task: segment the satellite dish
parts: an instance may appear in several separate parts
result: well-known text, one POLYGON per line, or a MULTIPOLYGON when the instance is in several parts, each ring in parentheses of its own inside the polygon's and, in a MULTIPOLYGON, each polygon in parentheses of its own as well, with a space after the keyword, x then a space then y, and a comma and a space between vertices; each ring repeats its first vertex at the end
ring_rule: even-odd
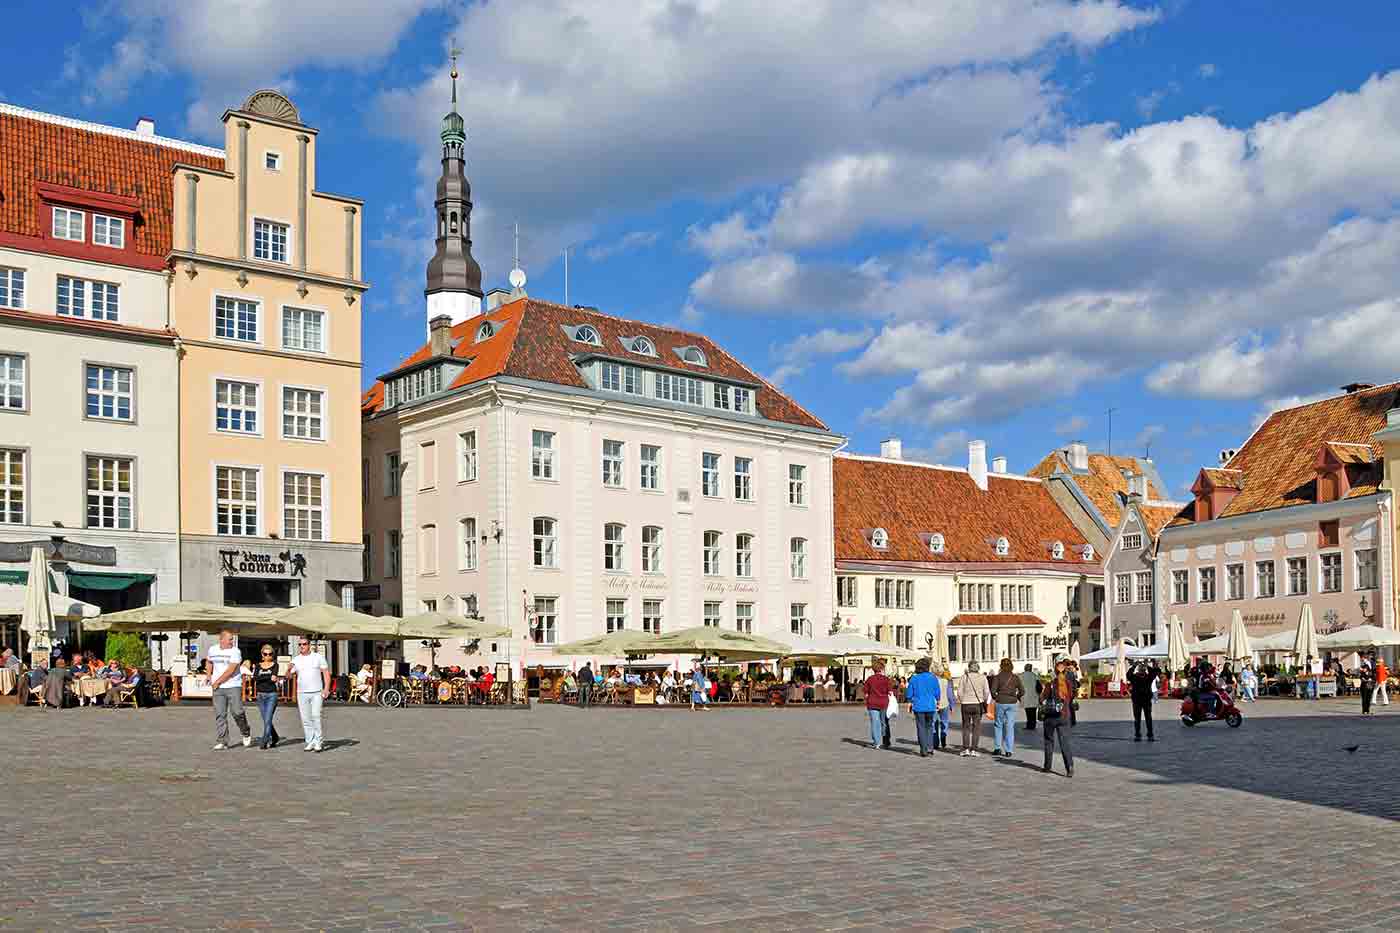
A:
POLYGON ((518 289, 523 287, 526 282, 526 276, 523 270, 517 267, 511 270, 508 277, 508 280, 512 288, 518 289))

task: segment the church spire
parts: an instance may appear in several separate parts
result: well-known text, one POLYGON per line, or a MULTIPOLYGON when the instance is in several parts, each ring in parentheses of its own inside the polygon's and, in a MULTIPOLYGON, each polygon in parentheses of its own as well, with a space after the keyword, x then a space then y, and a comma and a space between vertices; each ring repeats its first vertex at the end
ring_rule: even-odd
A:
POLYGON ((460 51, 454 47, 451 51, 452 104, 450 112, 444 116, 441 130, 442 154, 442 171, 436 187, 435 211, 436 235, 435 253, 427 265, 426 286, 429 319, 445 313, 456 323, 480 313, 482 295, 480 266, 472 256, 470 235, 471 191, 464 168, 466 135, 464 121, 457 109, 457 57, 460 51))

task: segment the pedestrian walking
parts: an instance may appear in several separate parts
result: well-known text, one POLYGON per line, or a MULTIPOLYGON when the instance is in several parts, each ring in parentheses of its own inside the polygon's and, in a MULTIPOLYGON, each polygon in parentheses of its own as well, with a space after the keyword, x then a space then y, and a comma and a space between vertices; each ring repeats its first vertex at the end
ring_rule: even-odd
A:
POLYGON ((1056 662, 1055 674, 1042 692, 1040 708, 1043 731, 1044 761, 1042 771, 1051 774, 1054 747, 1057 740, 1068 778, 1073 776, 1073 760, 1070 736, 1073 707, 1078 685, 1072 666, 1065 658, 1056 662))
POLYGON ((962 726, 962 746, 961 757, 980 757, 978 746, 980 742, 980 720, 985 713, 990 699, 990 692, 986 677, 980 673, 977 661, 971 661, 963 675, 959 678, 955 691, 961 712, 962 726))
POLYGON ((893 687, 892 682, 883 672, 885 664, 883 659, 877 658, 872 661, 873 674, 865 680, 866 706, 870 729, 872 748, 890 748, 887 711, 893 687))
POLYGON ((951 724, 951 713, 955 701, 953 680, 949 668, 945 665, 938 675, 940 690, 940 694, 937 705, 937 716, 935 720, 935 748, 947 749, 947 740, 951 724))
POLYGON ((1142 741, 1142 722, 1146 720, 1147 741, 1155 742, 1152 714, 1153 689, 1157 679, 1161 673, 1155 662, 1149 662, 1143 659, 1135 659, 1129 669, 1127 676, 1130 692, 1134 725, 1134 741, 1142 741))
POLYGON ((215 719, 216 739, 214 750, 223 750, 229 747, 230 738, 228 722, 231 715, 241 734, 244 748, 252 745, 251 730, 242 704, 242 658, 240 650, 234 645, 234 636, 231 630, 225 629, 219 632, 217 647, 209 650, 206 659, 213 666, 210 680, 212 705, 215 719))
POLYGON ((584 666, 578 670, 577 681, 579 704, 582 709, 591 705, 594 681, 594 677, 590 662, 585 662, 584 666))
POLYGON ((261 647, 259 663, 253 668, 254 690, 257 704, 263 723, 263 732, 258 746, 264 750, 274 748, 280 740, 274 724, 275 713, 278 699, 278 686, 281 680, 273 649, 269 644, 261 647))
POLYGON ((1372 707, 1376 684, 1376 674, 1375 667, 1371 659, 1363 657, 1359 669, 1361 709, 1361 715, 1366 716, 1372 715, 1372 707))
POLYGON ((322 715, 323 702, 330 694, 330 667, 322 655, 311 650, 311 643, 308 637, 300 637, 298 641, 298 654, 291 661, 296 677, 297 703, 303 729, 305 744, 304 750, 318 753, 323 750, 322 715))
POLYGON ((911 712, 916 724, 916 731, 921 757, 927 757, 934 745, 935 737, 935 720, 938 714, 938 702, 941 696, 941 686, 938 678, 930 672, 930 662, 928 658, 920 658, 916 663, 915 672, 906 689, 906 697, 911 705, 911 712))
POLYGON ((1389 701, 1387 687, 1389 671, 1383 659, 1377 659, 1375 667, 1376 679, 1375 695, 1373 697, 1373 703, 1378 699, 1382 705, 1389 705, 1389 701))
POLYGON ((691 710, 704 710, 705 706, 709 701, 708 692, 708 682, 702 665, 696 664, 693 669, 691 677, 692 684, 691 699, 691 710))
POLYGON ((1025 713, 1027 731, 1035 731, 1040 684, 1039 677, 1032 664, 1026 663, 1020 677, 1023 689, 1022 703, 1025 713))
MULTIPOLYGON (((1239 677, 1241 698, 1249 702, 1255 702, 1257 697, 1258 681, 1257 674, 1252 666, 1252 662, 1247 662, 1239 677)), ((1337 683, 1342 684, 1340 677, 1337 683)))
POLYGON ((995 707, 994 736, 994 756, 1012 757, 1015 749, 1015 726, 1025 689, 1009 658, 1002 658, 998 673, 990 685, 990 691, 995 707))

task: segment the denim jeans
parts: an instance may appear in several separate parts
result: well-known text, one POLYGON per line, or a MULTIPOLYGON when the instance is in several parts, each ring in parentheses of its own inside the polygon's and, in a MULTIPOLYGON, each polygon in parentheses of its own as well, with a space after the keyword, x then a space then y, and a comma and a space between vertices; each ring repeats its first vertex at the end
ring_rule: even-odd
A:
POLYGON ((886 712, 882 709, 867 709, 870 727, 870 732, 872 740, 872 746, 878 747, 883 744, 886 720, 886 712))
POLYGON ((935 723, 937 712, 916 712, 912 714, 915 721, 918 741, 921 754, 926 755, 936 746, 935 723))
POLYGON ((320 691, 298 693, 298 707, 304 734, 305 743, 309 746, 318 747, 322 744, 322 728, 321 719, 323 699, 320 691))
POLYGON ((1252 702, 1256 699, 1254 688, 1249 686, 1242 686, 1241 691, 1242 699, 1252 702))
POLYGON ((994 737, 994 748, 1009 754, 1015 751, 1015 727, 1017 716, 1018 704, 996 703, 995 708, 994 737))
POLYGON ((938 711, 935 723, 935 747, 947 748, 947 739, 951 724, 951 706, 946 706, 938 711))
POLYGON ((279 741, 280 737, 275 729, 274 720, 278 697, 276 693, 268 692, 260 692, 256 694, 257 703, 264 727, 260 742, 265 745, 279 741))

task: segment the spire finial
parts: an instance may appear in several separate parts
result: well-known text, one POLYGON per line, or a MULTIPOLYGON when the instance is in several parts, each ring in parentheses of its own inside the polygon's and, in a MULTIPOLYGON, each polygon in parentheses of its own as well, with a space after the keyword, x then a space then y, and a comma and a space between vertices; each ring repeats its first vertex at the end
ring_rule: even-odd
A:
POLYGON ((454 112, 456 110, 457 98, 457 91, 456 84, 459 74, 457 67, 457 59, 461 52, 454 40, 450 48, 450 56, 452 63, 450 75, 452 82, 452 93, 451 100, 454 112))

